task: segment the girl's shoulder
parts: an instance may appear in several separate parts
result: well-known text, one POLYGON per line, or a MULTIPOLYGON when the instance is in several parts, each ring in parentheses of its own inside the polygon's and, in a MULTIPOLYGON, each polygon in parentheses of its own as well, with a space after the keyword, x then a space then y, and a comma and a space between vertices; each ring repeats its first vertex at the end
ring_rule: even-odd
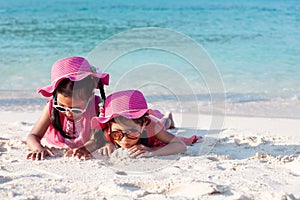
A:
POLYGON ((150 135, 150 137, 155 135, 159 132, 166 129, 164 127, 163 125, 158 118, 155 117, 151 115, 149 115, 150 122, 147 126, 147 133, 149 137, 150 135))

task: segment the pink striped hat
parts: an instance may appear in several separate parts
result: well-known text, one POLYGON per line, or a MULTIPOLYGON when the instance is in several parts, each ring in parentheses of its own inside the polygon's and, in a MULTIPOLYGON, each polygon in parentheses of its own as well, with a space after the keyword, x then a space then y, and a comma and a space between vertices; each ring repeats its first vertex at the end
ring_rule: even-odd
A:
POLYGON ((75 57, 70 57, 59 60, 54 63, 52 67, 51 74, 51 85, 46 86, 44 87, 38 88, 38 93, 42 93, 41 94, 46 97, 51 97, 54 91, 60 82, 61 81, 66 78, 70 79, 72 81, 78 81, 83 79, 88 76, 92 76, 101 79, 101 80, 104 85, 108 85, 109 83, 109 74, 103 73, 95 73, 92 71, 92 67, 89 63, 85 58, 81 57, 73 56, 75 57))
POLYGON ((105 101, 104 108, 104 112, 101 113, 99 117, 94 117, 92 120, 92 129, 102 129, 106 127, 107 122, 115 117, 120 116, 131 119, 136 119, 141 117, 147 113, 156 117, 161 118, 164 116, 157 110, 148 109, 147 103, 145 97, 140 91, 136 90, 126 90, 122 91, 116 92, 108 96, 105 101))

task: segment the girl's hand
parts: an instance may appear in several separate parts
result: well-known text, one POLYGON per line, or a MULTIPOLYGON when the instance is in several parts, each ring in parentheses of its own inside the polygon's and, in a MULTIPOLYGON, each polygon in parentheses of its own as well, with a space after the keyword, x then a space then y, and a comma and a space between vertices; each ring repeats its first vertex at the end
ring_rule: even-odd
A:
POLYGON ((110 156, 112 152, 116 150, 116 149, 115 145, 111 143, 107 143, 104 147, 100 148, 99 151, 100 155, 105 156, 110 156))
POLYGON ((142 153, 135 157, 136 158, 150 157, 153 157, 154 156, 153 152, 147 151, 143 153, 142 153))
POLYGON ((54 155, 52 151, 47 147, 42 147, 38 149, 34 151, 33 151, 27 155, 27 159, 36 160, 44 160, 47 156, 54 157, 54 155))
POLYGON ((80 159, 84 159, 84 160, 93 158, 92 154, 89 152, 85 146, 83 146, 79 148, 70 149, 63 155, 66 157, 74 157, 80 159))
POLYGON ((135 145, 128 149, 128 151, 131 157, 137 158, 146 157, 150 157, 154 156, 152 150, 153 152, 153 149, 145 146, 141 144, 137 145, 135 145))

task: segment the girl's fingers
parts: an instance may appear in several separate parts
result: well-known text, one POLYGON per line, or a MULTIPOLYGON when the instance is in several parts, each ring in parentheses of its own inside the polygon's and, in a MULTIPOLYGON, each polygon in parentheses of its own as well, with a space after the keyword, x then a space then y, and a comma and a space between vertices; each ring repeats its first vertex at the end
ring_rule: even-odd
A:
POLYGON ((88 152, 85 151, 81 149, 71 149, 67 151, 64 155, 66 157, 72 157, 80 159, 82 158, 84 159, 88 159, 92 158, 92 155, 88 152))
POLYGON ((101 147, 101 149, 98 150, 100 151, 98 151, 100 155, 104 155, 104 151, 101 147))
POLYGON ((54 157, 55 156, 53 152, 48 148, 46 150, 50 157, 54 157))
POLYGON ((82 152, 78 151, 74 153, 73 156, 73 157, 77 157, 79 159, 83 156, 82 152))
POLYGON ((128 149, 129 153, 134 153, 139 151, 143 151, 143 153, 146 149, 147 148, 143 145, 136 145, 134 146, 130 148, 129 147, 129 151, 128 149))
POLYGON ((133 146, 127 150, 131 153, 134 153, 138 151, 140 149, 139 146, 140 145, 137 145, 133 146))
POLYGON ((135 157, 137 158, 148 157, 152 157, 153 156, 152 152, 151 152, 148 151, 144 152, 140 154, 137 156, 135 157))
POLYGON ((32 158, 32 160, 36 160, 38 158, 37 153, 33 153, 32 158))
POLYGON ((30 153, 27 155, 27 159, 31 159, 32 155, 32 153, 30 153))
POLYGON ((36 153, 36 155, 35 159, 40 160, 41 160, 41 153, 36 153))
POLYGON ((69 157, 73 155, 73 149, 70 149, 66 151, 64 155, 65 157, 69 157))
POLYGON ((81 155, 82 154, 80 150, 76 149, 73 151, 72 157, 76 157, 76 155, 79 159, 81 155))
POLYGON ((107 148, 101 148, 99 151, 100 155, 104 156, 108 156, 108 152, 107 148))
POLYGON ((35 160, 44 160, 48 155, 52 157, 54 157, 54 155, 52 151, 50 149, 46 148, 45 149, 39 152, 32 152, 28 154, 26 158, 28 159, 35 160))
POLYGON ((83 156, 85 157, 83 158, 88 159, 92 159, 93 158, 92 154, 89 153, 83 156))
POLYGON ((115 147, 111 145, 107 145, 109 146, 103 147, 99 150, 100 155, 105 156, 111 156, 111 154, 115 149, 115 147))
POLYGON ((46 151, 42 151, 44 152, 41 152, 40 158, 42 159, 40 160, 44 160, 46 156, 47 152, 46 151))
POLYGON ((133 158, 137 158, 138 155, 139 157, 139 155, 144 153, 146 151, 137 149, 135 152, 129 152, 130 156, 135 157, 133 158))
POLYGON ((111 146, 109 150, 109 156, 111 156, 112 152, 116 150, 116 147, 115 146, 111 146))
POLYGON ((87 153, 89 154, 85 155, 85 159, 93 159, 93 155, 91 153, 87 153))
POLYGON ((144 156, 145 153, 142 153, 138 155, 134 158, 138 158, 136 159, 141 158, 145 157, 145 154, 144 156))

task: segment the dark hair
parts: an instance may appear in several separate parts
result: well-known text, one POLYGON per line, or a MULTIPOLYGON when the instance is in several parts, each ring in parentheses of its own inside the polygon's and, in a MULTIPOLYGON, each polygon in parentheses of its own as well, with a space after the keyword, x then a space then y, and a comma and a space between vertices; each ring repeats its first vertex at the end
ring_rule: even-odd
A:
MULTIPOLYGON (((54 97, 58 93, 59 93, 66 97, 69 97, 77 99, 87 99, 92 95, 95 88, 95 81, 93 77, 89 76, 79 81, 75 82, 68 79, 63 79, 58 85, 53 95, 54 97)), ((76 138, 70 136, 63 130, 61 125, 59 111, 54 108, 53 107, 52 112, 51 123, 56 130, 60 132, 61 135, 65 138, 71 139, 75 139, 76 138)), ((103 85, 101 81, 102 80, 99 80, 98 85, 102 99, 105 100, 105 95, 103 85)), ((98 108, 97 110, 96 114, 97 112, 98 114, 98 108)), ((75 127, 73 130, 75 131, 75 127)))
POLYGON ((125 125, 129 122, 127 121, 133 121, 134 123, 142 126, 147 120, 146 116, 149 114, 146 114, 142 116, 142 117, 134 119, 130 119, 122 116, 117 116, 110 120, 109 122, 111 123, 115 123, 119 122, 125 125))
POLYGON ((100 94, 102 101, 104 107, 104 102, 106 99, 106 97, 103 84, 101 80, 99 80, 98 83, 98 88, 100 92, 100 94))
POLYGON ((84 100, 88 99, 89 96, 91 96, 95 87, 94 85, 94 81, 92 77, 89 76, 79 81, 77 81, 75 82, 68 79, 63 79, 58 85, 56 89, 56 93, 59 93, 66 97, 71 97, 75 99, 80 99, 84 100))

